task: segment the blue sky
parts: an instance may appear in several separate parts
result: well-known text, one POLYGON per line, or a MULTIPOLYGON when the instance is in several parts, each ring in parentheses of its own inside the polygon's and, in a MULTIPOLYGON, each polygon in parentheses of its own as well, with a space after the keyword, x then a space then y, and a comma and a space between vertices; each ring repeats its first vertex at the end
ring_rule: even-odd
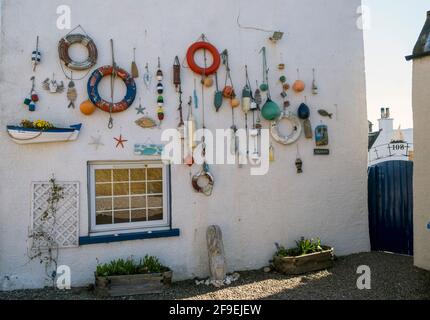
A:
POLYGON ((412 53, 413 48, 426 19, 426 14, 430 9, 430 0, 363 0, 363 4, 370 8, 370 29, 364 32, 365 42, 367 89, 368 117, 376 126, 376 130, 381 107, 390 107, 392 111, 392 116, 395 120, 395 126, 401 124, 402 128, 408 128, 413 126, 411 93, 412 87, 412 62, 407 62, 404 57, 412 53))

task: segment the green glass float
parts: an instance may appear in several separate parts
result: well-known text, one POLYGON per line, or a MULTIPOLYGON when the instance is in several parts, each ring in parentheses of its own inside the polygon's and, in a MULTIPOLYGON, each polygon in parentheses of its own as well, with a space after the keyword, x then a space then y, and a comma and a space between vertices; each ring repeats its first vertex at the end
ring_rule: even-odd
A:
POLYGON ((273 121, 277 119, 281 116, 282 113, 280 107, 274 102, 269 98, 265 104, 264 105, 261 111, 263 118, 267 120, 268 121, 273 121))

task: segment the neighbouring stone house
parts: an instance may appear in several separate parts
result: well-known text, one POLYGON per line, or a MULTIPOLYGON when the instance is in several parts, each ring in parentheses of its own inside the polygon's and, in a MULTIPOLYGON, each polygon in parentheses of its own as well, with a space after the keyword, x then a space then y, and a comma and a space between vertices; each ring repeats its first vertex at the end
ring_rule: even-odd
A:
POLYGON ((414 121, 414 144, 415 148, 414 157, 414 253, 415 265, 422 268, 430 270, 430 199, 428 195, 430 188, 430 172, 429 167, 430 147, 428 133, 428 119, 430 119, 430 92, 429 88, 430 84, 430 10, 427 14, 427 19, 413 51, 412 55, 407 57, 407 60, 413 60, 413 93, 412 93, 414 121))

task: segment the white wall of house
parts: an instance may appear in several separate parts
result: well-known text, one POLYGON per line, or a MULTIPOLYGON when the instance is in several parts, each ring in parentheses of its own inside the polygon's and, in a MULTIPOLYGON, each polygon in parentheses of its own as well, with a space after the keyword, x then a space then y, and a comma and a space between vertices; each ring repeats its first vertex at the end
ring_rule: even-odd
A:
MULTIPOLYGON (((161 130, 143 130, 133 123, 138 117, 133 109, 115 116, 115 129, 107 130, 108 114, 98 111, 90 117, 83 116, 78 110, 68 110, 65 94, 55 95, 43 92, 40 83, 55 72, 57 79, 67 82, 60 69, 57 48, 58 41, 68 32, 56 29, 57 5, 71 5, 72 26, 81 24, 96 42, 99 50, 98 67, 111 63, 109 39, 115 39, 117 63, 127 70, 130 66, 133 46, 137 48, 137 58, 141 72, 148 61, 154 72, 159 55, 166 75, 166 120, 162 128, 176 128, 178 121, 176 94, 171 84, 171 66, 176 55, 183 59, 189 46, 203 33, 220 50, 229 48, 233 79, 238 91, 245 85, 244 64, 248 64, 253 83, 262 77, 260 48, 267 45, 273 95, 278 99, 280 73, 276 69, 282 53, 289 82, 295 81, 297 67, 308 87, 302 95, 289 94, 294 111, 306 96, 311 109, 313 126, 325 122, 329 127, 331 156, 313 156, 314 142, 302 137, 299 143, 301 156, 304 162, 304 173, 297 176, 294 164, 297 152, 296 145, 285 147, 275 143, 276 159, 265 177, 252 177, 247 167, 240 169, 236 166, 213 166, 211 170, 216 178, 214 194, 210 198, 194 193, 190 183, 190 169, 184 165, 172 167, 173 227, 181 230, 181 237, 84 246, 60 251, 59 263, 71 266, 73 286, 91 284, 97 263, 132 256, 156 255, 174 270, 177 279, 209 275, 205 236, 207 227, 212 224, 221 225, 230 271, 260 268, 267 265, 275 250, 275 241, 290 246, 301 236, 321 238, 324 243, 335 246, 338 256, 369 250, 367 202, 367 136, 363 36, 357 25, 359 0, 299 0, 237 1, 221 0, 208 2, 195 0, 177 1, 98 0, 86 1, 45 0, 37 2, 26 0, 2 0, 2 23, 0 69, 0 127, 17 124, 23 119, 46 119, 60 126, 83 122, 83 130, 77 142, 19 146, 11 141, 4 130, 0 130, 0 289, 43 287, 45 275, 43 267, 36 261, 29 262, 27 254, 30 219, 31 185, 32 181, 46 181, 54 174, 60 181, 78 181, 80 185, 80 236, 88 236, 87 162, 98 160, 143 160, 133 154, 133 143, 145 143, 149 136, 153 142, 160 142, 161 130), (31 115, 21 103, 30 88, 31 67, 30 57, 38 34, 44 62, 37 69, 37 89, 41 97, 37 112, 31 115), (237 28, 238 14, 243 25, 285 31, 285 38, 276 45, 270 44, 267 33, 237 28), (311 96, 312 68, 316 68, 320 95, 311 96), (129 140, 124 150, 115 148, 114 140, 121 132, 129 140), (98 134, 102 135, 105 146, 97 151, 88 143, 98 134), (323 108, 334 113, 338 104, 338 112, 332 120, 319 117, 317 110, 323 108)), ((210 106, 206 114, 208 129, 227 128, 231 125, 231 108, 226 104, 218 115, 210 106)), ((148 92, 139 78, 137 85, 143 104, 155 115, 155 88, 148 92)), ((184 70, 184 93, 191 96, 195 76, 188 70, 184 70)), ((87 99, 86 80, 77 82, 80 102, 87 99)), ((100 88, 105 97, 109 97, 108 80, 100 88)), ((212 92, 208 92, 206 105, 212 106, 212 92)), ((243 117, 237 109, 238 124, 244 125, 243 117)))

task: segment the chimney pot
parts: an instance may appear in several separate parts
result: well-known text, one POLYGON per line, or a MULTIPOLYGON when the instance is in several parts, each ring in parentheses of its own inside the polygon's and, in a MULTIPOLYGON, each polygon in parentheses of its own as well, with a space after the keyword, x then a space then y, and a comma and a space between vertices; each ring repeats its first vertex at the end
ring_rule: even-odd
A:
POLYGON ((381 119, 384 119, 386 117, 385 108, 381 108, 381 119))
POLYGON ((390 108, 386 108, 386 118, 389 119, 390 117, 390 108))

